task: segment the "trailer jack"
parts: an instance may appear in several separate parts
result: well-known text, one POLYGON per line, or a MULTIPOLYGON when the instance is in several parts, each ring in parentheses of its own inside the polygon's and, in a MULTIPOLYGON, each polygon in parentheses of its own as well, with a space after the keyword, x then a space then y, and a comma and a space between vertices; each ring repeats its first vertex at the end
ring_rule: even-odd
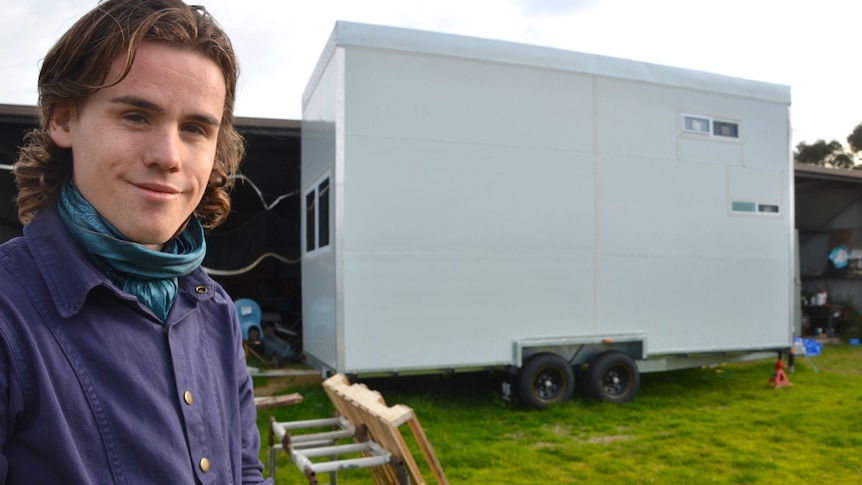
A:
POLYGON ((784 371, 784 366, 783 362, 780 358, 776 363, 775 367, 775 371, 772 377, 768 380, 768 385, 771 385, 776 388, 793 385, 789 381, 784 371))

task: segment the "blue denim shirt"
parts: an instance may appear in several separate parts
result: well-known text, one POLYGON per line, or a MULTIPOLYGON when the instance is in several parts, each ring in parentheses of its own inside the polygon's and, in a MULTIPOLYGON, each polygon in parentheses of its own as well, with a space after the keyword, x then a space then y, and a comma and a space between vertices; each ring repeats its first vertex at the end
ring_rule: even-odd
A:
POLYGON ((78 247, 53 209, 48 209, 24 227, 24 235, 0 246, 0 484, 250 484, 264 483, 258 454, 260 445, 251 380, 247 372, 234 305, 224 290, 201 270, 179 279, 179 293, 165 325, 132 296, 121 291, 96 269, 78 247))

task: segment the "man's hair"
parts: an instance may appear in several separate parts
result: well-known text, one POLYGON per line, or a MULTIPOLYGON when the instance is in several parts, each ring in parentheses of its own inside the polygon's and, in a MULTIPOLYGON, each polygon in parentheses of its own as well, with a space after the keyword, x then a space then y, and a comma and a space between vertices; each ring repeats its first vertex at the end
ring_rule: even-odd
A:
POLYGON ((28 133, 14 169, 18 191, 17 200, 19 221, 26 224, 42 209, 54 202, 61 188, 72 176, 72 150, 58 147, 50 136, 49 125, 56 108, 66 103, 78 104, 100 89, 119 83, 129 73, 138 48, 145 41, 153 41, 201 54, 218 65, 224 77, 226 92, 213 169, 201 201, 194 213, 207 229, 219 226, 230 212, 229 192, 245 150, 244 141, 234 128, 233 110, 239 66, 232 45, 227 35, 203 7, 186 5, 182 0, 109 0, 100 2, 95 8, 80 19, 61 37, 44 58, 38 81, 40 127, 28 133), (113 62, 118 59, 123 62, 120 79, 109 83, 106 78, 113 62))

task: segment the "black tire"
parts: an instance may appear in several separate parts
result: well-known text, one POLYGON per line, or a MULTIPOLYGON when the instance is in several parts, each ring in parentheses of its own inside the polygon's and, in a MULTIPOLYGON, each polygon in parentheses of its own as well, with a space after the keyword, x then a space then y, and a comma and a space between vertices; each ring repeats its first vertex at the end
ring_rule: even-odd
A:
POLYGON ((633 399, 639 387, 639 372, 635 361, 625 353, 618 351, 607 351, 597 356, 589 365, 586 371, 586 386, 588 394, 596 400, 617 403, 625 403, 633 399))
POLYGON ((571 365, 564 359, 556 354, 548 353, 539 353, 530 358, 522 368, 519 375, 519 396, 522 403, 527 407, 540 410, 545 408, 549 405, 564 402, 571 397, 575 387, 574 372, 571 365))

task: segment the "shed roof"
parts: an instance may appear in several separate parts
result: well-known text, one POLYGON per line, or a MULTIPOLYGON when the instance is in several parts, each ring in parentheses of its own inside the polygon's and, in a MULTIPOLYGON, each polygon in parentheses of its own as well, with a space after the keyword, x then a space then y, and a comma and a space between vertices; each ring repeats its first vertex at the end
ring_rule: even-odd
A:
POLYGON ((794 168, 795 178, 796 227, 801 232, 810 232, 822 230, 827 224, 851 205, 862 197, 862 170, 846 170, 829 168, 806 164, 796 164, 794 168))

